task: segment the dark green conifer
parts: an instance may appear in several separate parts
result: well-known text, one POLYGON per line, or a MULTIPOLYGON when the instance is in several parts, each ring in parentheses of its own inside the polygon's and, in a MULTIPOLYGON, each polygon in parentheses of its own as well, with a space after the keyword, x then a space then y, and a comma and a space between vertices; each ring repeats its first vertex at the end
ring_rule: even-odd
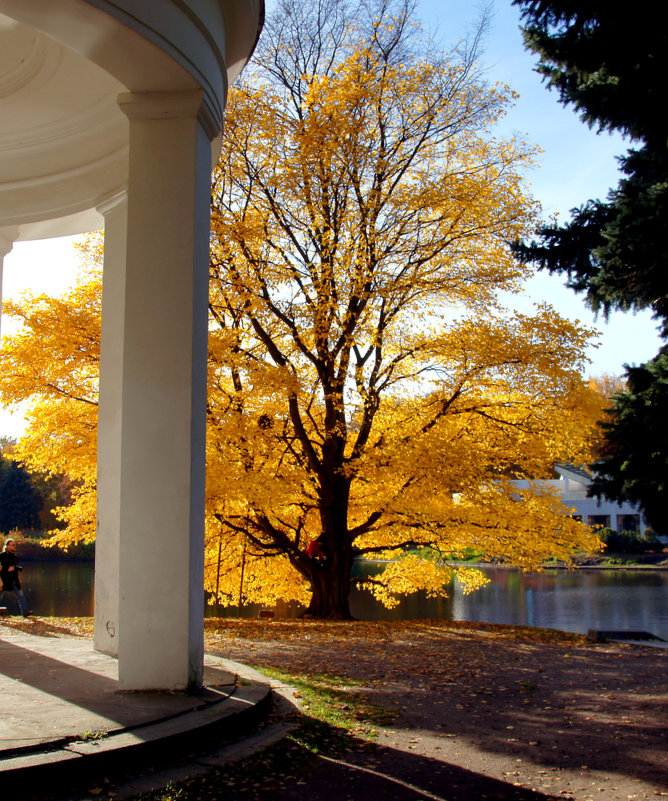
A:
POLYGON ((22 465, 8 458, 0 453, 0 532, 6 534, 16 528, 35 529, 39 524, 39 514, 42 502, 31 481, 30 476, 22 465))
MULTIPOLYGON (((655 0, 641 0, 632 6, 600 0, 512 0, 521 10, 526 45, 539 56, 538 69, 549 87, 558 91, 561 103, 573 106, 588 125, 599 130, 617 131, 627 136, 632 146, 619 160, 623 176, 604 201, 591 199, 573 211, 566 225, 540 227, 535 241, 515 244, 516 255, 548 271, 567 274, 569 287, 583 293, 594 311, 650 309, 660 325, 663 338, 668 338, 668 125, 664 111, 668 66, 668 34, 665 5, 655 0)), ((610 422, 605 427, 607 443, 595 467, 598 477, 594 485, 595 494, 639 503, 651 525, 668 531, 668 434, 662 420, 668 419, 668 350, 664 347, 654 359, 639 367, 626 367, 628 391, 614 396, 610 422)))

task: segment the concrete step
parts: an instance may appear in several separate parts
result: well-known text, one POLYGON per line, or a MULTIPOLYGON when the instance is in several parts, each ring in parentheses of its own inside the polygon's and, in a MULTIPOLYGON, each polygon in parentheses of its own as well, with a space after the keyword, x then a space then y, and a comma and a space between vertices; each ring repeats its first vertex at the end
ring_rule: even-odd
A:
POLYGON ((48 787, 52 790, 83 784, 108 773, 128 773, 154 768, 159 769, 216 744, 239 741, 265 718, 271 708, 271 686, 265 677, 244 665, 208 655, 205 660, 205 686, 194 694, 166 693, 126 693, 117 691, 116 660, 93 650, 91 641, 62 637, 36 637, 0 626, 0 693, 6 713, 0 723, 0 798, 24 801, 30 797, 28 788, 48 787))

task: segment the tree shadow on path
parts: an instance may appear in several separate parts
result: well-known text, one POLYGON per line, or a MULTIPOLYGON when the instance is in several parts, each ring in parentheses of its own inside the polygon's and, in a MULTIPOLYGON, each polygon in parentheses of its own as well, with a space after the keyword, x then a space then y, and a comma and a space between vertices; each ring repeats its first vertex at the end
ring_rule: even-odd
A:
MULTIPOLYGON (((585 646, 569 648, 494 640, 466 642, 464 637, 459 644, 457 655, 443 663, 435 652, 426 673, 408 678, 409 692, 394 726, 464 739, 478 750, 550 769, 597 771, 607 774, 620 774, 668 788, 668 756, 665 749, 668 715, 668 653, 626 646, 585 646)), ((434 644, 422 658, 439 648, 434 644)), ((376 697, 380 699, 385 694, 381 688, 376 697)))
POLYGON ((376 749, 349 757, 332 758, 318 757, 313 770, 299 785, 294 784, 275 796, 278 801, 304 801, 308 798, 320 801, 377 801, 382 798, 397 801, 418 801, 425 798, 434 801, 473 801, 489 799, 496 801, 549 801, 557 797, 501 781, 442 761, 378 745, 376 749))
MULTIPOLYGON (((622 782, 629 786, 641 783, 652 793, 668 788, 668 753, 666 749, 668 710, 668 651, 612 644, 594 645, 579 637, 541 630, 434 621, 416 621, 399 624, 298 625, 265 627, 263 640, 252 630, 252 641, 238 641, 244 650, 244 658, 288 672, 338 675, 362 683, 355 688, 375 703, 398 712, 386 743, 490 774, 545 788, 550 777, 561 770, 569 775, 560 787, 591 784, 587 776, 597 772, 609 791, 622 782), (422 741, 409 747, 408 743, 415 737, 422 741)), ((235 658, 226 642, 220 651, 235 658)), ((549 792, 558 789, 552 781, 549 792)))

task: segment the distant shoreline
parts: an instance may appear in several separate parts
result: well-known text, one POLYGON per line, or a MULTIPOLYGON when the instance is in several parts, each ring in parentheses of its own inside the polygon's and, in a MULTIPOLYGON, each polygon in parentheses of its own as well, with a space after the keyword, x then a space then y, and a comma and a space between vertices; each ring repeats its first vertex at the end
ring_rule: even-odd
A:
POLYGON ((94 556, 73 556, 71 557, 61 553, 57 553, 53 556, 23 556, 19 555, 19 563, 35 563, 39 562, 50 563, 64 562, 71 563, 92 563, 96 560, 94 556))
MULTIPOLYGON (((664 559, 663 562, 634 563, 612 564, 604 562, 589 563, 581 564, 576 562, 570 566, 564 563, 551 563, 542 565, 540 570, 558 570, 569 571, 592 570, 656 570, 663 571, 668 570, 668 563, 664 559)), ((494 567, 510 569, 522 569, 515 565, 499 563, 481 562, 453 562, 450 564, 461 566, 468 566, 476 568, 485 568, 494 567)))
MULTIPOLYGON (((562 570, 566 571, 585 570, 653 570, 663 571, 668 570, 668 554, 640 554, 635 557, 629 555, 629 560, 640 559, 646 559, 640 562, 630 561, 625 563, 613 564, 603 561, 606 557, 587 556, 576 560, 570 566, 563 562, 547 563, 541 566, 540 570, 562 570)), ((452 560, 446 563, 460 567, 485 568, 522 569, 515 565, 498 562, 473 562, 469 561, 461 562, 452 560)), ((383 559, 365 559, 361 561, 379 564, 390 564, 393 560, 383 559)), ((609 558, 622 560, 624 555, 611 554, 609 558)))
MULTIPOLYGON (((629 555, 629 562, 622 562, 626 555, 616 554, 611 554, 607 557, 590 556, 577 558, 571 566, 561 562, 543 564, 540 570, 653 570, 664 571, 668 570, 668 554, 647 554, 629 555), (606 558, 620 560, 615 564, 605 561, 606 558)), ((20 561, 25 563, 44 562, 59 562, 92 563, 96 560, 94 555, 69 555, 65 552, 50 548, 42 554, 20 554, 20 561)), ((509 569, 521 569, 515 565, 493 562, 459 562, 453 561, 448 564, 478 568, 486 568, 495 567, 509 569)), ((393 560, 379 559, 363 559, 362 562, 381 564, 390 564, 393 560)))

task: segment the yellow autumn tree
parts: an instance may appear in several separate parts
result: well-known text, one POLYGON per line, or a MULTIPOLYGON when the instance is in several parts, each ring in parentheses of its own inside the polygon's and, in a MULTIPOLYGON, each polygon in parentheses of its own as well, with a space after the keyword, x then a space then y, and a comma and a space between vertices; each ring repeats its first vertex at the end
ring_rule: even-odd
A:
POLYGON ((33 296, 27 293, 17 301, 4 301, 3 314, 15 318, 22 326, 18 333, 4 337, 0 360, 0 397, 5 406, 28 405, 26 412, 27 428, 16 449, 16 456, 31 469, 53 475, 66 474, 71 482, 72 504, 55 510, 56 517, 67 523, 67 529, 53 533, 53 541, 66 547, 80 541, 91 542, 95 535, 96 441, 100 336, 102 237, 90 237, 80 244, 85 276, 74 288, 59 298, 43 295, 33 296))
MULTIPOLYGON (((523 237, 534 226, 536 208, 523 188, 522 175, 532 154, 521 141, 496 139, 492 128, 512 97, 505 87, 487 85, 476 69, 475 54, 457 49, 446 55, 431 56, 410 16, 410 4, 366 3, 367 17, 354 27, 336 14, 342 3, 319 3, 311 14, 292 0, 284 0, 262 43, 253 76, 229 95, 222 155, 214 177, 211 280, 210 417, 208 504, 211 542, 219 540, 228 590, 241 585, 243 570, 257 600, 266 598, 266 570, 273 570, 283 598, 310 595, 309 612, 316 616, 348 617, 352 562, 356 555, 385 557, 425 548, 450 553, 472 547, 532 569, 550 554, 567 558, 578 546, 595 547, 595 538, 547 491, 519 492, 512 479, 545 477, 555 461, 589 459, 587 440, 599 410, 598 400, 581 379, 586 332, 542 306, 532 318, 504 310, 499 295, 518 290, 529 271, 511 257, 507 243, 523 237)), ((409 556, 365 584, 386 604, 417 588, 439 594, 455 568, 409 556)), ((469 586, 479 580, 470 571, 458 572, 469 586)))
MULTIPOLYGON (((315 616, 348 617, 354 557, 393 557, 390 567, 363 584, 387 606, 416 589, 439 595, 454 572, 467 587, 475 587, 481 577, 444 560, 425 561, 420 550, 451 555, 470 548, 534 569, 549 555, 567 559, 577 547, 596 548, 597 540, 549 491, 517 489, 512 479, 546 477, 555 461, 589 461, 588 443, 601 403, 581 378, 588 332, 543 305, 530 317, 504 309, 499 297, 519 290, 530 271, 512 258, 507 243, 527 236, 537 212, 521 181, 532 153, 521 141, 495 139, 493 125, 513 96, 505 87, 488 86, 476 69, 475 52, 456 49, 447 55, 430 55, 410 17, 409 5, 367 0, 364 14, 347 15, 345 2, 324 0, 312 6, 284 0, 266 27, 251 78, 230 92, 221 159, 213 178, 207 472, 206 587, 224 602, 298 600, 315 616)), ((0 368, 0 395, 6 402, 33 398, 30 429, 20 448, 41 469, 68 463, 68 473, 80 483, 66 538, 93 536, 94 456, 94 384, 99 345, 77 321, 77 307, 88 308, 91 327, 99 323, 99 283, 93 282, 58 302, 39 298, 9 308, 25 320, 26 332, 8 341, 0 368), (29 342, 28 331, 40 332, 40 314, 49 329, 41 343, 29 342)))
POLYGON ((624 377, 620 375, 610 374, 605 373, 597 376, 590 376, 588 380, 589 386, 609 402, 616 393, 625 391, 627 385, 624 377))

